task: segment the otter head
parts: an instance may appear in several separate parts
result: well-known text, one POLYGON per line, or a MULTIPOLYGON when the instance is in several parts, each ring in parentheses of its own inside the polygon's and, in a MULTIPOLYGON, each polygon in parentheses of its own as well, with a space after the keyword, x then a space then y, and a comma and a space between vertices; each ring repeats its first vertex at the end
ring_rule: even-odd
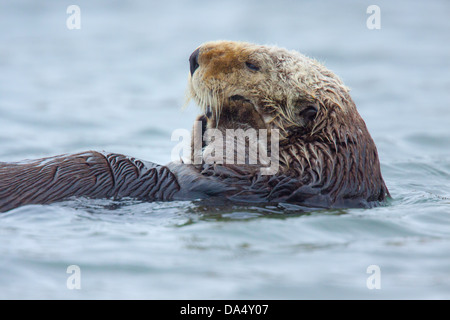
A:
MULTIPOLYGON (((354 125, 354 118, 359 118, 355 106, 349 95, 347 88, 337 76, 316 61, 296 52, 276 47, 257 45, 248 43, 227 41, 215 41, 203 44, 193 52, 190 58, 189 97, 193 98, 207 116, 208 120, 215 125, 221 127, 220 116, 225 115, 238 99, 247 102, 253 106, 252 112, 262 120, 267 128, 276 128, 281 130, 283 138, 301 134, 305 136, 317 133, 322 128, 327 118, 332 117, 334 124, 337 128, 354 125)), ((237 117, 236 122, 245 120, 237 117)), ((246 119, 250 121, 255 119, 246 119)))
POLYGON ((228 41, 215 41, 203 44, 194 51, 190 57, 190 72, 188 88, 188 94, 200 107, 205 115, 201 117, 207 127, 215 127, 220 129, 252 127, 258 129, 279 129, 279 152, 281 167, 283 171, 297 174, 306 180, 321 187, 332 187, 337 184, 348 183, 336 179, 353 179, 354 188, 365 188, 372 181, 382 189, 383 198, 387 191, 380 187, 384 183, 382 179, 375 145, 349 94, 349 90, 337 76, 318 62, 297 52, 275 47, 228 41))

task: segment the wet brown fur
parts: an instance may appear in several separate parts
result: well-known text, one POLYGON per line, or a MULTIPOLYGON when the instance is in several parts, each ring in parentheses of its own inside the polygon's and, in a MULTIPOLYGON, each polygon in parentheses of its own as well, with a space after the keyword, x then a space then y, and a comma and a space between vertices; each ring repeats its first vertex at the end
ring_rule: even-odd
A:
POLYGON ((382 177, 377 150, 374 142, 349 93, 348 89, 337 76, 316 61, 298 53, 280 48, 239 42, 218 41, 205 44, 199 47, 199 68, 189 79, 190 96, 205 110, 208 106, 212 111, 212 117, 202 119, 207 122, 204 127, 217 127, 222 130, 229 128, 241 127, 243 115, 236 114, 236 107, 232 97, 238 95, 254 106, 253 114, 246 109, 246 123, 256 122, 255 128, 278 129, 281 135, 280 144, 280 169, 278 176, 295 177, 298 189, 304 190, 288 198, 294 202, 305 202, 307 198, 312 205, 321 203, 326 206, 355 206, 372 206, 385 200, 389 193, 382 177), (318 110, 313 119, 302 117, 303 110, 312 106, 318 110), (258 71, 248 69, 245 62, 249 62, 260 67, 258 71), (258 121, 262 118, 267 120, 263 125, 258 121))
MULTIPOLYGON (((346 87, 338 77, 319 63, 296 52, 271 46, 263 46, 240 42, 217 41, 207 43, 199 47, 198 68, 189 78, 188 97, 196 102, 203 112, 198 118, 202 125, 202 131, 215 128, 223 132, 227 129, 266 129, 270 132, 275 129, 280 131, 279 152, 280 168, 276 175, 261 175, 260 166, 225 164, 182 164, 174 162, 163 166, 120 155, 94 152, 66 155, 17 163, 0 163, 0 212, 28 204, 45 204, 63 200, 73 196, 95 198, 118 198, 129 197, 148 201, 161 200, 189 200, 215 197, 240 202, 290 202, 312 207, 371 207, 381 204, 390 195, 381 174, 377 149, 346 87)), ((210 146, 203 141, 200 150, 193 150, 201 155, 210 146)))

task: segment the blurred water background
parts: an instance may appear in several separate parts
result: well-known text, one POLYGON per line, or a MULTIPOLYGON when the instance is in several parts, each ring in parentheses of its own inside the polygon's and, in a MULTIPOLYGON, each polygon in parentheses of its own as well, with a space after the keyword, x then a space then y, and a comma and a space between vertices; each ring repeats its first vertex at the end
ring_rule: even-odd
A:
POLYGON ((450 299, 450 2, 444 0, 422 1, 198 1, 87 1, 14 0, 0 2, 0 161, 12 161, 89 150, 103 150, 120 153, 163 164, 169 162, 172 148, 171 133, 178 128, 189 129, 198 111, 192 103, 183 111, 189 55, 200 43, 219 39, 240 40, 295 49, 322 62, 342 78, 352 90, 352 96, 378 147, 384 177, 393 197, 388 206, 373 209, 323 210, 303 213, 288 205, 251 207, 233 206, 207 206, 194 202, 144 203, 134 201, 117 202, 106 200, 90 201, 78 199, 48 206, 26 206, 0 215, 0 299, 390 299, 450 299), (81 29, 69 30, 66 25, 68 5, 77 4, 81 10, 81 29), (381 10, 381 30, 367 29, 367 6, 377 4, 381 10), (66 285, 68 265, 78 265, 81 271, 81 289, 69 290, 66 285), (381 273, 381 289, 369 289, 367 267, 377 265, 381 273))

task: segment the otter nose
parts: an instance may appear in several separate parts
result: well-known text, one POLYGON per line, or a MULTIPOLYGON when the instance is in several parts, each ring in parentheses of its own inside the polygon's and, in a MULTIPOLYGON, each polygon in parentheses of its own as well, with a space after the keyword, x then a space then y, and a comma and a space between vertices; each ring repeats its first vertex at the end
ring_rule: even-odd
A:
POLYGON ((192 76, 196 70, 199 66, 198 59, 199 53, 199 49, 196 49, 191 55, 189 59, 190 65, 190 72, 192 76))

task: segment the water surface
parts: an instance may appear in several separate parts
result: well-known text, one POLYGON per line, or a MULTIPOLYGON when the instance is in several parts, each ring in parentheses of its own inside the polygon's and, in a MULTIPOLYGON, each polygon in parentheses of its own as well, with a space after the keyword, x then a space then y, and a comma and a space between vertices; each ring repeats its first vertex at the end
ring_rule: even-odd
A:
POLYGON ((445 1, 377 1, 381 11, 381 30, 369 30, 366 25, 368 1, 313 1, 230 1, 226 2, 76 1, 81 9, 81 30, 67 30, 66 23, 68 2, 20 0, 0 2, 0 161, 12 161, 94 149, 122 153, 163 164, 169 162, 171 151, 177 142, 169 140, 174 129, 189 129, 198 111, 192 103, 182 112, 190 53, 202 42, 219 39, 241 40, 287 47, 316 58, 340 76, 352 90, 352 96, 378 147, 383 174, 393 198, 386 206, 373 209, 309 210, 291 205, 243 206, 194 202, 144 202, 75 199, 47 206, 25 206, 0 215, 0 299, 291 299, 450 299, 450 75, 449 3, 445 1), (78 265, 81 271, 81 289, 68 290, 68 265, 78 265), (381 272, 381 289, 369 289, 367 267, 377 265, 381 272))

